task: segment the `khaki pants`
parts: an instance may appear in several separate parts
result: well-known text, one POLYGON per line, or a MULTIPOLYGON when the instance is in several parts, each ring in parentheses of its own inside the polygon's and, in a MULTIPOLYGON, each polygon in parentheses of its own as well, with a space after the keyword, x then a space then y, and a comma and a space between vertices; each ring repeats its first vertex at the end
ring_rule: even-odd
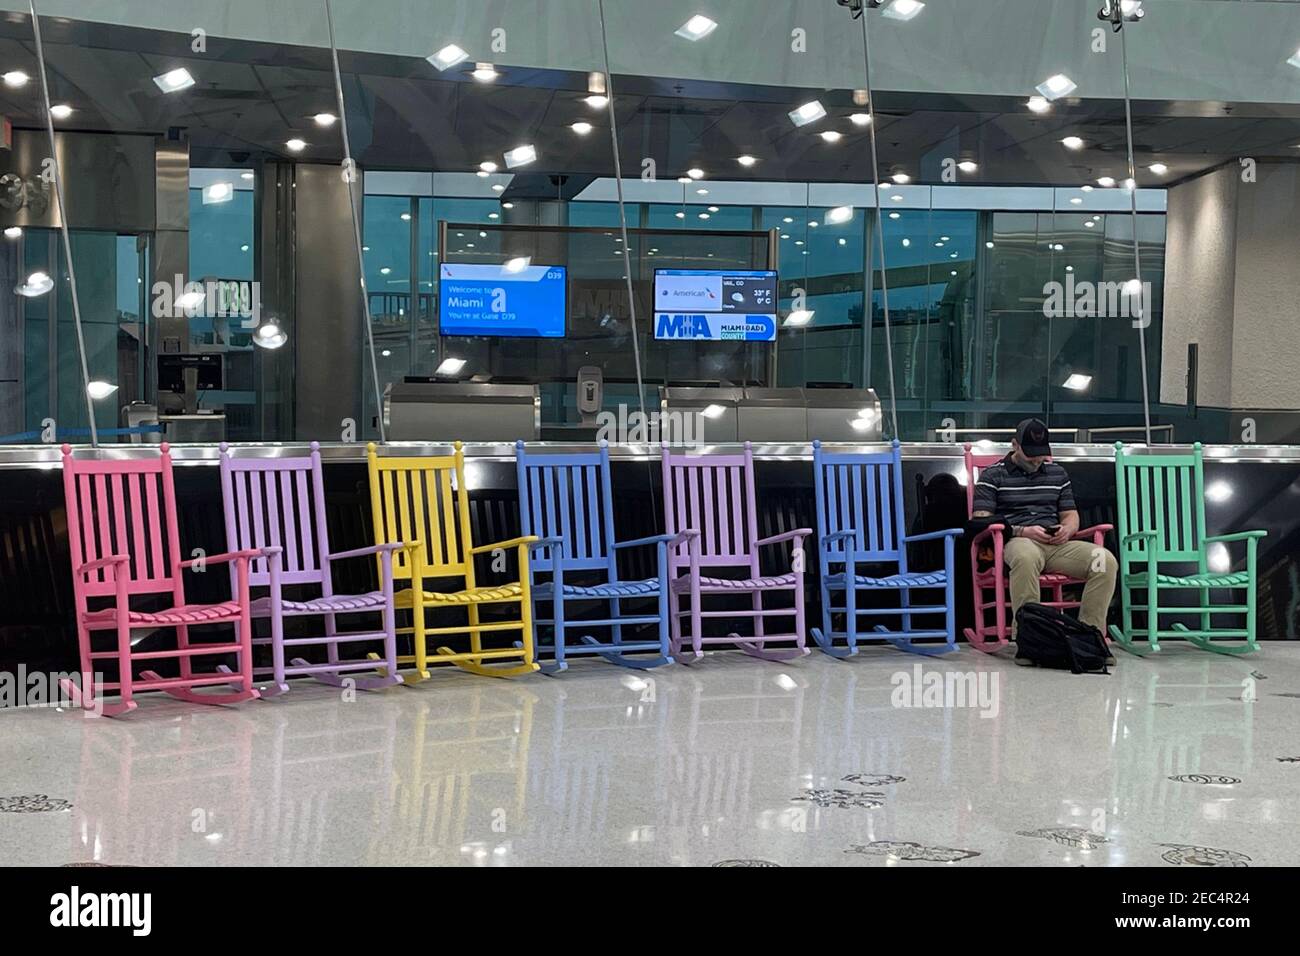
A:
POLYGON ((1107 632, 1107 614, 1116 584, 1118 563, 1114 556, 1104 548, 1099 550, 1089 541, 1072 541, 1059 545, 1047 545, 1017 537, 1006 542, 1003 555, 1009 569, 1013 638, 1015 633, 1014 614, 1024 603, 1041 601, 1039 575, 1045 572, 1061 573, 1085 581, 1079 618, 1084 623, 1095 627, 1105 636, 1107 632))

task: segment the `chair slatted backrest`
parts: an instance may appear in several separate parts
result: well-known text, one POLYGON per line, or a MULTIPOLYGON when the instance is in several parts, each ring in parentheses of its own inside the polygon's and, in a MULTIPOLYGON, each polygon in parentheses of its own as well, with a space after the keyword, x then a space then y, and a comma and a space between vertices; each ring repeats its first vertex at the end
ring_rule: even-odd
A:
MULTIPOLYGON (((323 474, 318 443, 312 442, 310 456, 278 459, 232 457, 227 445, 222 442, 220 465, 227 547, 231 551, 272 547, 282 548, 280 581, 285 584, 319 583, 328 587, 329 578, 324 557, 329 548, 325 522, 323 474)), ((266 558, 258 557, 249 562, 249 584, 257 586, 269 584, 269 565, 266 558)))
MULTIPOLYGON (((373 442, 367 447, 373 527, 376 543, 418 543, 424 576, 429 578, 465 576, 467 587, 473 587, 473 564, 469 561, 470 537, 470 516, 462 444, 456 441, 453 455, 418 457, 380 456, 373 442)), ((393 574, 395 579, 410 579, 414 574, 409 552, 399 551, 393 555, 393 574)))
POLYGON ((1191 454, 1133 454, 1126 452, 1122 443, 1115 444, 1118 525, 1121 542, 1126 535, 1154 531, 1155 539, 1134 541, 1120 547, 1126 573, 1130 564, 1145 565, 1149 548, 1154 548, 1157 561, 1185 561, 1204 562, 1205 517, 1204 508, 1202 446, 1196 443, 1191 454))
MULTIPOLYGON (((522 534, 561 538, 565 542, 563 565, 564 570, 608 570, 610 582, 616 580, 611 479, 607 445, 603 441, 597 454, 527 454, 523 441, 516 444, 517 481, 522 534)), ((552 567, 551 548, 539 548, 534 551, 530 564, 533 571, 546 571, 552 567)))
POLYGON ((973 452, 971 444, 966 442, 964 449, 966 480, 967 514, 969 518, 973 514, 976 485, 983 470, 988 467, 1002 461, 1005 456, 996 454, 977 454, 973 452))
MULTIPOLYGON (((695 455, 671 452, 666 444, 662 448, 663 486, 666 533, 673 534, 690 529, 700 532, 699 549, 701 566, 748 567, 756 576, 759 572, 758 553, 752 542, 758 540, 755 483, 751 444, 746 442, 742 455, 695 455)), ((688 546, 684 543, 670 549, 670 567, 677 568, 689 563, 688 546)))
POLYGON ((126 556, 131 560, 117 572, 126 575, 128 594, 181 593, 177 575, 181 558, 177 530, 176 505, 171 456, 168 443, 161 444, 158 458, 113 460, 77 460, 68 444, 62 447, 63 474, 75 597, 79 608, 85 610, 85 598, 115 594, 115 586, 111 571, 101 568, 84 576, 76 572, 83 564, 114 556, 126 556))
POLYGON ((905 519, 900 444, 895 440, 890 451, 882 453, 826 453, 819 442, 814 442, 815 491, 819 552, 834 561, 873 562, 897 562, 901 571, 906 570, 905 519), (821 539, 842 531, 854 531, 853 537, 833 542, 823 550, 821 539))

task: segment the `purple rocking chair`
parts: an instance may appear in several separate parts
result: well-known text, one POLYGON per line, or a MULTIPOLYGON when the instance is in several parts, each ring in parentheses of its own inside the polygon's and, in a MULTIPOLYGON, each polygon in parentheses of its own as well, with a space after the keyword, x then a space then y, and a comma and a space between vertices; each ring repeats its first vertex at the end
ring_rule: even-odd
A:
POLYGON ((272 665, 254 669, 255 676, 271 675, 272 685, 261 691, 266 698, 288 691, 287 676, 308 675, 333 686, 342 686, 345 679, 360 689, 376 689, 403 682, 397 670, 392 565, 393 552, 402 548, 402 543, 384 544, 338 553, 330 553, 325 518, 323 476, 318 442, 312 442, 310 458, 233 458, 226 444, 222 442, 220 463, 227 539, 233 548, 260 552, 250 563, 247 581, 252 588, 268 587, 269 593, 251 601, 252 617, 270 619, 270 636, 252 639, 253 645, 270 645, 272 665), (352 558, 372 558, 380 556, 381 589, 358 596, 333 593, 332 562, 352 558), (286 637, 283 630, 286 617, 324 617, 324 635, 286 637), (379 631, 339 632, 336 619, 343 614, 379 614, 382 623, 379 631), (382 656, 340 659, 339 644, 382 644, 382 656), (299 657, 288 658, 298 647, 324 647, 326 661, 313 663, 299 657), (284 595, 284 587, 306 586, 316 593, 289 598, 284 595), (371 672, 365 676, 345 677, 348 672, 371 672))
POLYGON ((807 527, 759 539, 752 448, 746 441, 743 455, 692 455, 671 452, 666 444, 662 447, 665 531, 681 540, 669 544, 671 654, 679 660, 683 641, 682 618, 690 618, 690 641, 696 659, 702 657, 704 644, 733 644, 754 657, 781 662, 806 655, 803 579, 803 540, 813 532, 807 527), (794 543, 790 572, 762 577, 759 559, 760 547, 790 542, 794 543), (750 618, 753 622, 753 635, 704 636, 702 624, 705 618, 737 619, 750 618), (751 596, 752 610, 702 609, 704 595, 751 596), (763 593, 793 591, 793 608, 763 608, 763 593), (792 632, 768 633, 764 621, 771 617, 794 617, 792 632), (768 644, 792 642, 794 646, 769 649, 768 644), (680 597, 688 596, 687 610, 680 609, 680 597), (738 571, 748 576, 732 576, 738 571))

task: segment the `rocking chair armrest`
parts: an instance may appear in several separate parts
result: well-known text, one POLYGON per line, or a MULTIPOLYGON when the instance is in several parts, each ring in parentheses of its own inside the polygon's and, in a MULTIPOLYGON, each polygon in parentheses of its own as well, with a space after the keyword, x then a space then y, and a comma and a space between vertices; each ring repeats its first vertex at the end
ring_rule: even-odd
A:
POLYGON ((976 534, 971 540, 972 546, 977 545, 985 540, 1007 531, 1007 525, 1000 523, 996 523, 987 526, 976 534))
POLYGON ((907 536, 903 539, 905 543, 919 542, 959 536, 964 533, 962 529, 951 528, 942 530, 915 535, 907 536))
POLYGON ((251 548, 214 555, 209 555, 181 562, 180 568, 189 569, 198 564, 208 564, 238 562, 245 561, 264 556, 264 551, 269 549, 257 548, 251 548))
POLYGON ((407 547, 406 543, 398 542, 370 546, 326 555, 326 561, 332 561, 381 554, 392 554, 407 547))
POLYGON ((1153 531, 1145 531, 1131 533, 1123 536, 1121 540, 1121 544, 1127 544, 1133 541, 1146 540, 1150 540, 1157 537, 1157 533, 1153 531))
POLYGON ((1263 530, 1253 530, 1249 531, 1220 535, 1208 536, 1203 540, 1207 543, 1221 543, 1246 540, 1257 540, 1266 537, 1268 532, 1263 530))
POLYGON ((620 542, 615 542, 612 546, 615 550, 661 543, 667 544, 676 540, 680 536, 669 534, 661 534, 620 542))
POLYGON ((551 548, 563 551, 564 543, 564 539, 560 537, 539 537, 529 545, 530 551, 540 550, 546 548, 551 548))
POLYGON ((838 541, 855 538, 857 534, 856 529, 845 529, 821 537, 820 544, 823 548, 838 541))
POLYGON ((760 539, 754 542, 755 547, 761 547, 790 540, 802 540, 813 533, 812 529, 808 528, 801 528, 760 539))
POLYGON ((1071 540, 1082 540, 1095 537, 1100 534, 1105 534, 1114 530, 1114 525, 1102 523, 1078 530, 1072 535, 1071 540))
POLYGON ((468 553, 472 555, 484 553, 499 549, 532 545, 539 540, 536 535, 526 535, 503 541, 495 542, 470 548, 468 553))
POLYGON ((701 531, 694 529, 686 529, 672 536, 666 543, 670 548, 674 548, 685 542, 688 546, 688 551, 694 552, 698 550, 701 531))
POLYGON ((115 577, 118 565, 129 563, 129 557, 122 555, 112 555, 84 563, 75 570, 78 575, 84 575, 97 570, 104 569, 108 571, 110 578, 115 577))

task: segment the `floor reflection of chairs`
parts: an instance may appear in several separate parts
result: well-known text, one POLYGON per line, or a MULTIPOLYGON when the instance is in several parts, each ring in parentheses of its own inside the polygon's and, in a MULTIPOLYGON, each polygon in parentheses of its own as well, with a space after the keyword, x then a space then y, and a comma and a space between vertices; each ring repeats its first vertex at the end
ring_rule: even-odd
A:
POLYGON ((253 719, 213 722, 182 713, 163 726, 153 723, 110 737, 93 725, 83 734, 79 789, 74 805, 77 858, 114 864, 163 865, 223 862, 222 847, 229 847, 232 862, 283 865, 314 865, 339 862, 339 849, 326 844, 338 839, 343 816, 354 817, 357 809, 339 798, 358 791, 371 807, 368 819, 348 822, 373 832, 387 830, 391 813, 387 785, 392 776, 399 711, 396 707, 339 707, 333 694, 319 708, 310 700, 300 700, 292 712, 265 708, 253 719))
POLYGON ((157 712, 149 723, 104 725, 96 721, 87 722, 82 732, 78 788, 73 803, 73 855, 78 861, 125 865, 168 865, 201 861, 201 842, 248 841, 257 799, 251 792, 257 724, 241 714, 217 721, 179 710, 189 705, 175 705, 178 715, 165 721, 157 712))
POLYGON ((446 864, 464 862, 466 853, 490 858, 526 827, 528 761, 537 697, 523 686, 495 682, 490 688, 468 686, 442 689, 438 697, 421 702, 418 709, 402 708, 408 725, 386 790, 380 797, 392 810, 392 825, 374 830, 363 862, 373 865, 400 863, 446 864))
POLYGON ((1115 731, 1116 770, 1111 781, 1118 807, 1135 803, 1138 811, 1161 807, 1172 822, 1213 794, 1232 798, 1232 789, 1174 781, 1170 777, 1186 774, 1226 775, 1248 780, 1253 769, 1255 704, 1241 698, 1260 693, 1248 663, 1188 657, 1152 670, 1146 680, 1145 700, 1132 696, 1124 703, 1115 731))

